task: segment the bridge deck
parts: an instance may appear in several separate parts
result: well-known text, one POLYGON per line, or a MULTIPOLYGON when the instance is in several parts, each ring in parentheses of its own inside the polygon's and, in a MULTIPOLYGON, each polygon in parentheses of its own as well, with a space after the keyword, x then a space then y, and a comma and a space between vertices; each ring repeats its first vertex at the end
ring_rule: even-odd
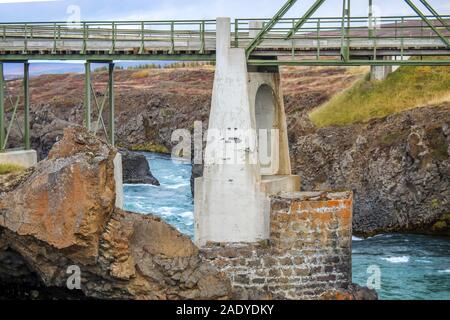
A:
MULTIPOLYGON (((5 61, 54 59, 71 60, 87 59, 96 60, 154 60, 158 59, 179 60, 214 60, 216 47, 216 24, 214 20, 193 21, 107 22, 82 22, 77 24, 57 23, 0 23, 0 60, 5 61)), ((282 19, 264 38, 252 54, 252 59, 262 59, 266 56, 275 57, 289 56, 294 58, 314 56, 319 61, 320 57, 340 56, 344 45, 348 48, 352 57, 365 60, 375 60, 381 56, 423 56, 450 55, 450 48, 425 22, 415 17, 387 17, 379 19, 377 27, 369 28, 368 18, 356 18, 351 19, 346 28, 342 29, 342 18, 312 18, 290 39, 286 39, 286 35, 295 23, 297 19, 282 19)), ((232 26, 231 34, 233 47, 247 48, 259 30, 251 28, 253 21, 267 22, 269 19, 238 19, 232 26)), ((447 40, 450 36, 450 27, 443 26, 438 20, 432 20, 433 24, 447 40)), ((444 16, 446 23, 450 26, 450 16, 444 16)))

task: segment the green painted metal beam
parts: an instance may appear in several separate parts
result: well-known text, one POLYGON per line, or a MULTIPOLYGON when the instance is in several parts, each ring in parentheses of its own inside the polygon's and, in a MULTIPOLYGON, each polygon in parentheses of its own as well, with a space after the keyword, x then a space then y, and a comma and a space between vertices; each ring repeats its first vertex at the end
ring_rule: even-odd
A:
POLYGON ((420 0, 420 1, 440 22, 446 29, 450 31, 450 26, 448 25, 447 24, 434 8, 427 2, 429 1, 424 0, 420 0))
POLYGON ((0 151, 2 151, 5 143, 5 118, 4 99, 4 67, 3 63, 0 63, 0 151))
POLYGON ((29 78, 29 63, 25 61, 24 66, 24 76, 23 80, 24 98, 24 146, 25 150, 30 150, 31 148, 30 137, 30 101, 29 78))
POLYGON ((450 66, 450 60, 407 60, 403 61, 397 60, 350 60, 346 61, 342 60, 266 60, 250 59, 248 62, 249 65, 260 66, 450 66))
POLYGON ((447 46, 449 49, 450 47, 450 42, 434 25, 421 11, 418 7, 414 5, 414 3, 410 0, 404 0, 421 18, 439 37, 447 46))
POLYGON ((120 60, 130 61, 134 60, 145 61, 203 61, 215 61, 216 55, 214 54, 192 54, 194 55, 186 54, 177 54, 171 55, 167 54, 155 55, 125 54, 60 54, 4 54, 0 55, 0 61, 5 62, 22 62, 28 60, 33 60, 37 61, 42 60, 65 61, 76 60, 88 60, 94 62, 101 61, 106 62, 120 60))
POLYGON ((282 7, 269 22, 264 25, 264 26, 258 34, 250 43, 246 49, 246 54, 248 58, 250 55, 257 46, 263 41, 265 36, 284 16, 289 10, 297 1, 298 0, 288 0, 282 7))
POLYGON ((373 37, 373 31, 375 27, 374 23, 373 10, 373 0, 369 0, 369 8, 368 13, 369 11, 368 17, 369 37, 373 37))
POLYGON ((10 100, 12 108, 13 109, 10 121, 7 129, 5 138, 4 143, 1 148, 4 150, 6 149, 9 136, 10 135, 13 123, 16 121, 16 117, 19 104, 20 100, 20 97, 17 97, 16 101, 14 104, 10 96, 10 100))
POLYGON ((108 84, 109 88, 109 125, 108 131, 109 137, 109 142, 113 147, 115 144, 115 101, 114 80, 114 63, 109 63, 108 69, 109 73, 109 80, 108 84))
POLYGON ((87 128, 90 132, 92 128, 91 121, 91 68, 91 64, 89 61, 85 62, 85 66, 84 97, 84 124, 86 128, 87 128))
POLYGON ((326 0, 316 0, 316 2, 311 6, 300 20, 296 22, 294 26, 287 35, 285 39, 287 40, 293 37, 296 33, 307 21, 320 7, 326 0))
POLYGON ((349 58, 349 43, 348 39, 350 26, 350 17, 349 19, 350 11, 350 0, 343 0, 342 18, 341 23, 341 56, 345 61, 350 59, 349 58), (345 26, 345 23, 347 17, 348 23, 347 29, 345 26))

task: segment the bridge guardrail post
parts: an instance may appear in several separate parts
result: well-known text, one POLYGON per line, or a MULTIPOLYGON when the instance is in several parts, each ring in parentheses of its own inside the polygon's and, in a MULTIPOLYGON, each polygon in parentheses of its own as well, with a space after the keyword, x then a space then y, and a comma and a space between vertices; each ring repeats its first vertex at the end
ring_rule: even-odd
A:
POLYGON ((53 45, 52 54, 55 54, 56 53, 57 45, 57 26, 55 22, 53 25, 53 45))
POLYGON ((85 22, 83 22, 83 42, 82 47, 81 54, 85 54, 86 53, 87 41, 87 27, 85 22))
POLYGON ((401 22, 402 27, 401 27, 400 31, 401 29, 401 59, 403 62, 404 56, 404 34, 403 29, 404 21, 404 17, 402 17, 401 22))
POLYGON ((27 52, 28 43, 27 34, 27 24, 25 24, 24 27, 24 46, 23 53, 26 54, 27 52))
POLYGON ((112 55, 115 51, 116 45, 116 26, 115 22, 112 22, 112 46, 110 52, 112 55))
POLYGON ((170 41, 171 45, 170 49, 169 54, 174 54, 175 50, 175 41, 174 37, 175 27, 175 23, 172 21, 170 25, 170 41))
POLYGON ((200 25, 200 31, 201 43, 199 53, 202 54, 205 52, 205 21, 203 20, 200 25))
POLYGON ((144 36, 145 29, 145 25, 143 21, 141 23, 141 42, 140 47, 139 54, 143 54, 145 51, 145 34, 144 36))
POLYGON ((239 19, 235 19, 235 46, 233 47, 238 48, 239 46, 239 19))
POLYGON ((321 32, 320 27, 321 29, 321 19, 319 18, 317 22, 317 60, 320 60, 321 46, 320 40, 321 32))

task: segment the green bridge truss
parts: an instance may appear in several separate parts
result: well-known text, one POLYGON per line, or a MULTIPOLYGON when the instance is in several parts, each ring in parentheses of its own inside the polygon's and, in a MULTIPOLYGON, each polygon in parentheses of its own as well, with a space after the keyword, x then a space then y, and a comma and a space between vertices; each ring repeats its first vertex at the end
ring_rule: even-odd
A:
MULTIPOLYGON (((7 143, 14 125, 23 138, 23 148, 30 149, 29 60, 86 60, 84 104, 84 125, 94 132, 101 130, 110 143, 114 145, 114 61, 123 60, 215 61, 216 20, 179 20, 175 21, 85 21, 76 23, 58 22, 44 22, 0 23, 0 152, 12 147, 7 143), (4 63, 24 63, 22 89, 13 100, 12 94, 5 96, 4 63), (91 76, 91 62, 108 64, 109 79, 106 91, 99 102, 91 76), (9 118, 7 122, 5 111, 9 103, 9 118), (99 116, 93 120, 93 110, 99 116), (102 115, 107 111, 108 117, 102 115)), ((368 0, 368 16, 360 17, 351 15, 351 0, 342 0, 342 14, 337 17, 315 17, 316 11, 328 0, 318 0, 299 18, 284 18, 298 0, 288 0, 271 19, 235 19, 231 26, 231 47, 245 49, 249 65, 262 66, 275 66, 282 65, 335 66, 426 65, 435 66, 450 65, 450 15, 441 15, 425 0, 402 0, 410 7, 412 15, 404 16, 375 17, 373 13, 373 0, 368 0)))

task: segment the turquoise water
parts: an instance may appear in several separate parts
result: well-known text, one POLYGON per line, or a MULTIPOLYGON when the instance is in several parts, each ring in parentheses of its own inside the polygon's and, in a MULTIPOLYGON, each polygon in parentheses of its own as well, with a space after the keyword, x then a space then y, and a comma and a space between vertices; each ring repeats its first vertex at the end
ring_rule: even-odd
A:
POLYGON ((150 163, 152 173, 159 181, 161 185, 160 187, 148 185, 124 185, 125 205, 125 210, 138 213, 147 214, 151 213, 161 217, 170 224, 174 226, 181 232, 193 237, 194 227, 193 200, 190 187, 191 168, 191 164, 174 163, 169 156, 150 153, 144 153, 150 163))
POLYGON ((378 266, 381 273, 381 288, 378 292, 382 300, 450 300, 450 239, 446 238, 415 235, 381 235, 370 239, 353 241, 353 278, 355 283, 366 286, 369 275, 368 270, 370 266, 378 266))
MULTIPOLYGON (((373 270, 380 271, 380 288, 378 292, 381 299, 390 300, 450 300, 450 238, 445 238, 414 235, 381 235, 365 240, 354 238, 353 245, 353 278, 355 283, 365 286, 373 270)), ((192 237, 194 228, 193 203, 190 187, 191 164, 175 163, 167 156, 149 153, 144 153, 150 163, 152 172, 161 183, 160 187, 141 185, 125 185, 125 209, 129 211, 146 214, 152 213, 159 216, 183 233, 192 237)))

